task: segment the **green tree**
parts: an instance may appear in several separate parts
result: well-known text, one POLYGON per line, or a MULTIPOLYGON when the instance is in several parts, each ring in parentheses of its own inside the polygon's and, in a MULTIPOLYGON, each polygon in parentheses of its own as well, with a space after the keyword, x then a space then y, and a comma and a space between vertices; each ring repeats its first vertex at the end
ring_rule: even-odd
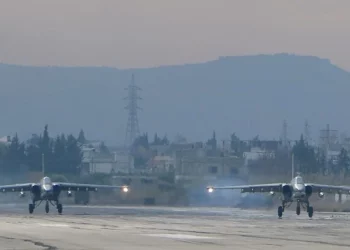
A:
POLYGON ((166 135, 162 138, 158 137, 158 135, 159 134, 155 133, 153 141, 151 144, 152 145, 169 145, 169 141, 166 135))
POLYGON ((27 163, 31 171, 41 171, 41 158, 42 156, 39 146, 34 144, 30 144, 26 149, 27 159, 27 163))
POLYGON ((12 139, 8 149, 5 156, 5 162, 4 171, 8 173, 15 173, 20 171, 20 166, 25 163, 25 151, 24 144, 19 142, 19 139, 17 133, 12 139))
POLYGON ((140 168, 141 166, 145 166, 148 161, 150 158, 150 154, 148 138, 148 134, 146 133, 136 138, 132 146, 131 151, 134 158, 134 164, 135 168, 140 168))
POLYGON ((66 171, 65 166, 65 157, 67 153, 66 151, 66 147, 65 142, 66 144, 65 136, 63 135, 59 136, 57 136, 54 143, 54 150, 53 154, 54 162, 54 169, 52 169, 52 172, 57 173, 63 173, 66 171))
POLYGON ((234 133, 232 134, 231 135, 230 146, 231 150, 233 150, 235 152, 239 152, 240 150, 239 151, 240 145, 240 140, 236 134, 234 133))
POLYGON ((77 174, 78 172, 78 168, 81 164, 82 160, 82 153, 77 140, 73 135, 69 135, 67 138, 66 145, 65 164, 66 168, 65 169, 67 173, 77 174))
POLYGON ((100 146, 99 144, 99 149, 101 153, 106 154, 110 154, 110 152, 108 148, 105 144, 104 142, 101 142, 100 146))
POLYGON ((217 149, 217 145, 216 134, 214 130, 213 133, 212 138, 207 141, 206 143, 207 145, 212 147, 213 150, 216 150, 217 149))
POLYGON ((170 143, 166 135, 162 138, 161 142, 162 144, 163 145, 169 145, 170 143))
POLYGON ((87 143, 87 141, 85 137, 84 131, 81 129, 78 136, 78 139, 77 139, 79 143, 83 144, 87 143))
POLYGON ((303 135, 301 135, 300 139, 294 146, 292 150, 294 154, 297 165, 300 168, 297 170, 306 174, 311 173, 315 173, 319 171, 318 165, 315 152, 313 148, 306 144, 304 140, 303 135))
POLYGON ((249 150, 249 145, 245 142, 241 140, 240 139, 234 132, 232 135, 231 133, 230 148, 235 152, 234 154, 239 157, 243 157, 243 154, 244 152, 249 150))
POLYGON ((44 155, 44 159, 45 171, 50 172, 54 169, 54 166, 55 162, 53 158, 53 147, 54 145, 52 140, 50 139, 48 129, 48 125, 45 125, 43 135, 41 138, 39 146, 40 151, 41 155, 44 155))

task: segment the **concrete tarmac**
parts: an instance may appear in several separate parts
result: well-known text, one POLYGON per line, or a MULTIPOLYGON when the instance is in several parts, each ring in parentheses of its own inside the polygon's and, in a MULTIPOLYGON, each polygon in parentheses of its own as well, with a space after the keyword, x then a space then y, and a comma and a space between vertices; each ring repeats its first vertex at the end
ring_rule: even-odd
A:
POLYGON ((313 218, 309 219, 305 211, 298 217, 293 210, 286 210, 283 219, 277 219, 277 209, 268 211, 244 210, 229 208, 179 208, 157 207, 138 207, 86 206, 64 206, 63 215, 57 215, 57 210, 52 207, 49 214, 45 214, 43 205, 39 206, 32 215, 29 215, 27 205, 6 204, 8 205, 0 205, 0 249, 19 249, 23 250, 42 249, 53 250, 57 249, 80 250, 101 249, 159 250, 184 249, 199 250, 233 249, 248 250, 257 249, 319 249, 350 249, 350 214, 344 213, 320 213, 316 211, 313 218))

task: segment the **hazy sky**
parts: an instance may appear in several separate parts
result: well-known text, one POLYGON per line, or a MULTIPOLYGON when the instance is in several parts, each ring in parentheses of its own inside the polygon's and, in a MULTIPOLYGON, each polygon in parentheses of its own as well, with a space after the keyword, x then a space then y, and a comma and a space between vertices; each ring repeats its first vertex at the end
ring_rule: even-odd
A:
POLYGON ((219 56, 285 52, 312 55, 328 58, 334 63, 350 71, 350 27, 350 0, 200 0, 0 0, 0 62, 33 65, 105 65, 122 68, 135 67, 145 67, 169 64, 178 64, 211 60, 219 56))

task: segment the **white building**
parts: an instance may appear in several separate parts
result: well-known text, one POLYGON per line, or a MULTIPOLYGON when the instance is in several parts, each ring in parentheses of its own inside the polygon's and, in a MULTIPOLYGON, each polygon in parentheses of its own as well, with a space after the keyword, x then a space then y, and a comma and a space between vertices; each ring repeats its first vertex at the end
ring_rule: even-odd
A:
POLYGON ((166 172, 173 171, 174 169, 175 164, 175 160, 173 157, 169 156, 154 156, 149 165, 151 171, 154 172, 166 172))
POLYGON ((85 173, 104 173, 106 174, 129 173, 129 171, 132 171, 134 163, 133 158, 129 156, 127 152, 115 152, 111 154, 105 154, 98 152, 96 152, 95 148, 84 147, 82 148, 83 156, 82 162, 83 168, 85 173))
POLYGON ((9 136, 5 136, 0 138, 0 143, 6 144, 7 145, 11 143, 11 137, 9 136))
POLYGON ((244 152, 243 155, 245 161, 245 165, 247 165, 249 161, 259 160, 260 159, 265 157, 266 158, 274 158, 275 156, 275 152, 263 150, 257 147, 253 148, 252 147, 250 152, 244 152))

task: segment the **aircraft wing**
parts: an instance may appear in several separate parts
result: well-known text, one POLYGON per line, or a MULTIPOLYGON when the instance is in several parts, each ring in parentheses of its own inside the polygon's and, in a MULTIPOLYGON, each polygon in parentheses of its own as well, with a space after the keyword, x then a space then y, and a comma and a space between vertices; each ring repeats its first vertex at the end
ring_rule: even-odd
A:
POLYGON ((36 185, 36 183, 21 183, 23 184, 18 184, 4 185, 0 186, 0 191, 3 192, 17 192, 26 191, 30 191, 33 185, 36 185))
POLYGON ((350 186, 341 186, 327 185, 319 184, 307 183, 304 185, 308 185, 312 187, 312 192, 319 193, 319 192, 328 193, 339 193, 350 194, 350 186))
POLYGON ((269 192, 273 191, 274 192, 281 192, 282 190, 283 183, 273 183, 269 184, 264 184, 252 185, 248 185, 228 186, 217 186, 219 187, 212 186, 208 186, 207 188, 208 192, 212 192, 216 189, 240 189, 242 193, 248 192, 252 193, 259 192, 269 192))
POLYGON ((128 186, 124 185, 124 186, 104 185, 86 184, 72 183, 68 183, 56 182, 52 184, 55 185, 59 185, 64 192, 64 190, 77 191, 96 191, 99 189, 120 189, 124 192, 128 192, 129 189, 128 186))

